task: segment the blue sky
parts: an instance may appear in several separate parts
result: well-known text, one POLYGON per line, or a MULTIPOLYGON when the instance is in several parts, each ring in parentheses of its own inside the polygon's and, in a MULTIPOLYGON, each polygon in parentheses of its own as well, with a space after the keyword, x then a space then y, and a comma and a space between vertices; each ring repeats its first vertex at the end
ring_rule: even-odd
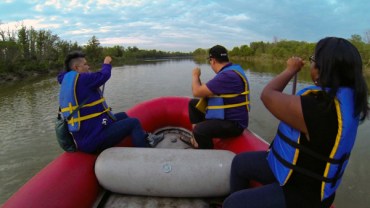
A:
POLYGON ((260 0, 256 1, 248 0, 224 0, 220 1, 202 0, 54 0, 44 1, 30 0, 26 1, 16 0, 1 0, 0 5, 1 30, 17 30, 22 24, 30 28, 32 26, 35 30, 44 29, 49 30, 63 40, 77 42, 81 45, 85 44, 94 34, 103 46, 121 45, 125 47, 130 46, 136 46, 141 49, 154 49, 168 51, 181 51, 186 52, 193 51, 198 48, 209 48, 216 44, 220 44, 230 49, 236 46, 247 45, 251 42, 260 41, 271 42, 275 39, 280 40, 285 39, 312 42, 316 42, 323 37, 330 36, 349 38, 354 34, 364 36, 366 32, 370 31, 370 0, 260 0))

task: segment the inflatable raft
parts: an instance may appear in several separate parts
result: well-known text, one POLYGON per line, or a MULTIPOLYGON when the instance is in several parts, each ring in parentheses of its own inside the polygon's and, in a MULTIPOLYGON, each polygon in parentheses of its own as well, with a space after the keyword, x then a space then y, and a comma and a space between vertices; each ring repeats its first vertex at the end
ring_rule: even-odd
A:
MULTIPOLYGON (((165 139, 154 148, 132 148, 131 139, 127 138, 117 147, 107 149, 98 156, 79 152, 73 153, 63 153, 22 186, 13 196, 6 201, 3 207, 51 207, 55 208, 80 207, 108 207, 102 202, 107 200, 107 193, 116 193, 120 195, 139 196, 168 197, 177 197, 172 199, 178 201, 182 197, 215 197, 227 195, 229 190, 229 172, 232 158, 237 152, 265 150, 269 147, 267 143, 249 130, 245 130, 241 136, 224 140, 214 139, 214 150, 194 150, 181 141, 180 137, 190 136, 191 124, 188 117, 188 102, 190 98, 184 97, 162 97, 140 103, 127 111, 129 116, 138 118, 146 131, 165 134, 165 139)), ((127 197, 116 201, 120 203, 126 203, 127 197)), ((198 200, 193 203, 202 203, 198 200)))

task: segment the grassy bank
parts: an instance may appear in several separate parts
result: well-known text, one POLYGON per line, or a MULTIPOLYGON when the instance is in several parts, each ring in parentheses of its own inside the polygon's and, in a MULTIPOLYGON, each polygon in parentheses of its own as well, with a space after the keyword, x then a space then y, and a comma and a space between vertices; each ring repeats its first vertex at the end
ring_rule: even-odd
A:
MULTIPOLYGON (((53 69, 30 70, 15 70, 11 72, 0 72, 0 85, 2 85, 8 83, 12 83, 19 82, 25 80, 47 75, 56 75, 63 70, 63 65, 61 65, 53 69)), ((158 58, 153 56, 154 57, 141 58, 137 58, 133 57, 129 58, 125 57, 111 57, 113 58, 112 65, 113 67, 122 66, 127 64, 130 65, 137 64, 141 63, 146 60, 169 59, 181 59, 186 58, 191 60, 192 56, 182 56, 166 57, 162 57, 158 58)), ((102 62, 94 63, 89 62, 90 68, 91 71, 96 71, 100 69, 101 67, 102 62)))

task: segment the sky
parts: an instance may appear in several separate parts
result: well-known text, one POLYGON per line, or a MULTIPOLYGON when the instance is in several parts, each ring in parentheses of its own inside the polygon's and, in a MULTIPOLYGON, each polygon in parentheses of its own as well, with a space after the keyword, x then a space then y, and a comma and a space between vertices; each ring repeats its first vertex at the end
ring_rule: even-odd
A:
POLYGON ((291 40, 311 42, 316 42, 322 38, 329 36, 334 36, 349 39, 354 33, 364 37, 366 32, 370 32, 370 0, 364 0, 221 0, 89 0, 49 0, 45 1, 31 0, 0 0, 0 26, 3 31, 17 31, 21 25, 38 30, 50 30, 52 34, 56 35, 62 40, 76 42, 80 45, 85 45, 92 36, 96 37, 102 46, 112 46, 119 45, 124 47, 135 46, 141 49, 171 51, 191 52, 198 48, 206 49, 218 44, 222 45, 229 49, 259 41, 270 42, 277 40, 291 40))

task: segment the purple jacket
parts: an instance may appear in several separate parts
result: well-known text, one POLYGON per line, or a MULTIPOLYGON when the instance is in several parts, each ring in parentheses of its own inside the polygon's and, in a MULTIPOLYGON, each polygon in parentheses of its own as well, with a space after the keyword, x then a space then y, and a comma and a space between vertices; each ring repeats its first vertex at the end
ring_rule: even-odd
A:
MULTIPOLYGON (((103 135, 101 133, 105 127, 107 125, 112 124, 114 120, 106 112, 101 115, 81 122, 80 130, 78 132, 74 132, 73 136, 77 144, 78 149, 82 151, 91 152, 95 151, 95 147, 104 139, 103 135), (106 121, 106 125, 103 126, 103 121, 106 121)), ((97 72, 85 73, 81 73, 77 81, 76 87, 76 91, 78 103, 83 102, 87 97, 88 99, 86 103, 89 103, 101 99, 101 92, 99 87, 105 84, 109 79, 111 75, 111 71, 112 67, 110 64, 103 64, 101 70, 97 72)), ((80 114, 85 115, 101 111, 101 105, 87 108, 80 109, 80 114)), ((59 83, 61 84, 63 80, 64 76, 67 72, 61 72, 57 78, 59 83)))

